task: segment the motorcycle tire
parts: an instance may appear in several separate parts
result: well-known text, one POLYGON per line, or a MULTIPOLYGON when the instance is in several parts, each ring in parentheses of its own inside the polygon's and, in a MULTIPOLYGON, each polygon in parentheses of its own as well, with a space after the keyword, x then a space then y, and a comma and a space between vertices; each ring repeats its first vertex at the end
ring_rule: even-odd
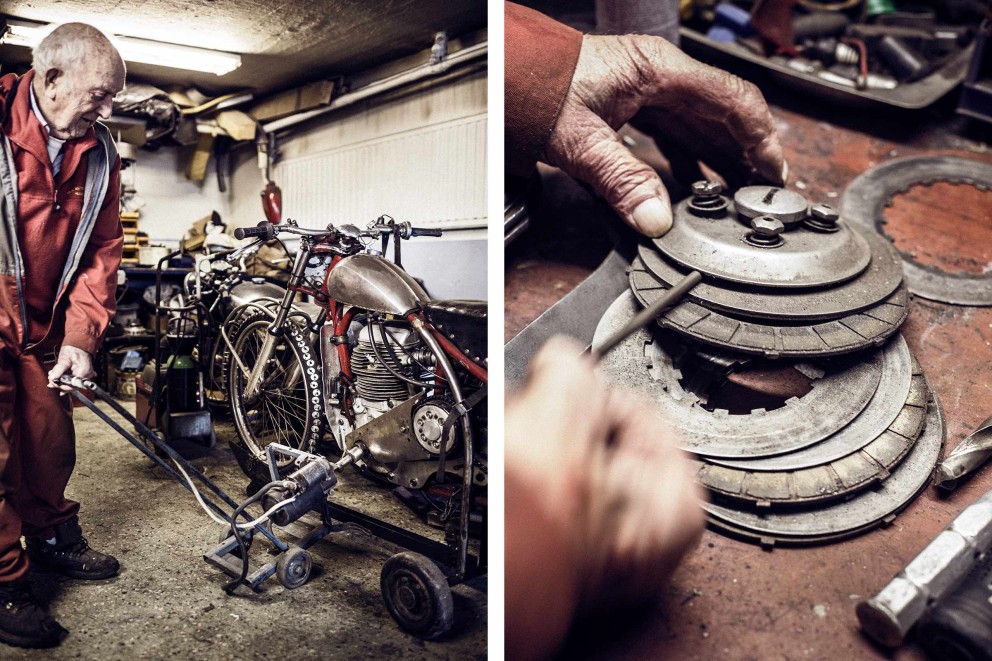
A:
MULTIPOLYGON (((271 442, 314 453, 325 432, 321 373, 318 353, 310 343, 308 330, 302 325, 290 323, 277 343, 263 373, 258 394, 249 401, 244 393, 248 377, 241 369, 235 356, 249 369, 254 366, 271 321, 269 315, 259 312, 244 318, 231 338, 231 355, 228 367, 228 391, 233 421, 238 436, 231 439, 232 451, 244 473, 253 480, 263 484, 270 480, 265 451, 271 442)), ((293 463, 287 460, 280 470, 289 468, 293 463)))

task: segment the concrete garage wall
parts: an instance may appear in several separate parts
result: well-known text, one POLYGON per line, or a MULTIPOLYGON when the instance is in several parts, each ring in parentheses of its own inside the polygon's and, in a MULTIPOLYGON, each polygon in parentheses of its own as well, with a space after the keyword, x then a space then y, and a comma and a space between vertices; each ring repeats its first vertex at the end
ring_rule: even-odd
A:
POLYGON ((185 177, 186 162, 181 149, 175 146, 167 146, 154 151, 138 150, 138 159, 135 165, 122 172, 122 180, 129 185, 132 181, 137 193, 136 202, 141 203, 139 229, 148 234, 152 244, 161 244, 175 247, 191 223, 217 210, 226 221, 230 210, 229 194, 220 194, 212 166, 210 174, 203 183, 192 182, 185 177))
MULTIPOLYGON (((415 91, 402 93, 391 99, 375 98, 300 125, 280 141, 281 158, 272 175, 283 191, 284 218, 293 218, 308 227, 348 223, 363 226, 381 214, 446 231, 442 238, 420 238, 404 243, 404 264, 412 274, 423 279, 429 292, 437 298, 486 298, 486 76, 484 71, 426 85, 415 91)), ((235 161, 229 214, 224 217, 235 225, 253 225, 263 218, 258 195, 263 182, 252 150, 240 150, 235 161)))

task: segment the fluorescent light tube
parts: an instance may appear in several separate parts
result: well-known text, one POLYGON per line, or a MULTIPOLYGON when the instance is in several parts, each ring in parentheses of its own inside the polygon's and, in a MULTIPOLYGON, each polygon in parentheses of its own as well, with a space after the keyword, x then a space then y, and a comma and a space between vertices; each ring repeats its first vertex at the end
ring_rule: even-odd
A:
MULTIPOLYGON (((158 66, 211 73, 221 76, 241 66, 241 55, 224 52, 128 37, 108 35, 126 62, 150 64, 158 66)), ((34 48, 55 26, 28 23, 15 20, 8 20, 3 34, 0 38, 0 43, 34 48)))

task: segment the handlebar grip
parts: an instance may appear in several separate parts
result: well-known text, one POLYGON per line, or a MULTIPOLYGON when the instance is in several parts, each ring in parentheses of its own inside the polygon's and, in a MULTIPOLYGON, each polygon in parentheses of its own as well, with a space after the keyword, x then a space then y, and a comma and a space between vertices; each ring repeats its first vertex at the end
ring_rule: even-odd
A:
POLYGON ((411 228, 410 235, 411 237, 422 236, 429 236, 438 237, 442 236, 442 230, 437 229, 417 228, 411 228))
POLYGON ((246 228, 240 227, 235 230, 234 234, 237 239, 241 240, 246 238, 263 237, 267 240, 274 238, 276 234, 275 227, 270 222, 262 221, 255 227, 250 227, 246 228))

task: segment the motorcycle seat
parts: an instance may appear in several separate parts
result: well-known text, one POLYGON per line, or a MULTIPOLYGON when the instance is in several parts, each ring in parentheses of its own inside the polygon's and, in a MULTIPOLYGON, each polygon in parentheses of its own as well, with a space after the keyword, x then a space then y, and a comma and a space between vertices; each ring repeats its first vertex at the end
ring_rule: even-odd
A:
POLYGON ((423 307, 424 314, 435 328, 472 360, 487 369, 488 365, 487 336, 487 323, 488 305, 487 301, 465 300, 432 300, 423 307))

